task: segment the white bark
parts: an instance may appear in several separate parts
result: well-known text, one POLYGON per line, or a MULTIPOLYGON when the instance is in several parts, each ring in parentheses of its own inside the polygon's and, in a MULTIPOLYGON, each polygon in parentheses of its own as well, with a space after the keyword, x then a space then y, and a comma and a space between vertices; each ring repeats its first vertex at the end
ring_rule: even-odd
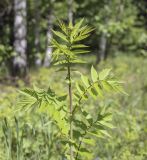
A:
POLYGON ((99 51, 100 55, 100 61, 103 61, 106 57, 106 52, 107 42, 107 38, 105 33, 102 33, 100 40, 99 46, 100 52, 99 51))
POLYGON ((53 4, 54 0, 51 1, 50 9, 48 17, 48 22, 47 37, 47 46, 45 56, 43 65, 46 67, 49 67, 51 62, 52 52, 52 48, 50 47, 51 43, 52 36, 53 22, 54 17, 53 14, 53 4))
POLYGON ((26 10, 26 0, 14 0, 14 32, 14 50, 15 48, 16 55, 13 61, 14 70, 15 74, 20 74, 21 71, 21 74, 25 74, 27 66, 27 59, 26 52, 27 46, 26 33, 27 35, 26 18, 27 15, 26 10), (18 72, 20 73, 15 73, 18 72))
POLYGON ((68 6, 68 18, 70 22, 73 22, 73 0, 67 0, 68 6))
POLYGON ((40 54, 40 22, 39 24, 40 20, 40 14, 39 7, 40 5, 39 0, 35 1, 37 0, 34 0, 35 10, 35 27, 34 25, 35 29, 35 34, 34 32, 35 36, 35 42, 34 40, 35 49, 35 65, 39 67, 40 65, 41 67, 42 60, 40 54))

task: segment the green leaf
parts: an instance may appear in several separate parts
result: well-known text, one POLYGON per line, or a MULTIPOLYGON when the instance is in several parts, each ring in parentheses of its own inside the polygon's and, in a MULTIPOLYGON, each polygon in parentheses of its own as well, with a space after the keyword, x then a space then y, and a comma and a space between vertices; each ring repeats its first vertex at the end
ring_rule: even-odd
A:
POLYGON ((87 133, 92 136, 99 138, 103 138, 102 132, 101 134, 99 131, 99 133, 95 131, 88 131, 87 133))
POLYGON ((68 41, 65 35, 62 33, 61 32, 52 30, 54 34, 63 40, 67 42, 68 42, 68 41))
POLYGON ((67 27, 66 26, 64 22, 58 19, 58 24, 62 31, 67 35, 68 35, 67 27))
POLYGON ((82 27, 80 31, 80 35, 84 35, 88 34, 94 30, 94 28, 86 26, 85 26, 83 27, 82 27))
POLYGON ((80 151, 77 151, 81 156, 86 158, 87 159, 92 159, 93 155, 94 154, 90 154, 92 153, 87 149, 85 148, 81 148, 80 151))
POLYGON ((96 96, 92 89, 91 88, 87 90, 90 95, 95 99, 96 99, 96 96))
POLYGON ((92 95, 96 100, 96 98, 98 94, 94 88, 90 88, 92 89, 90 90, 92 94, 92 95))
POLYGON ((78 23, 75 24, 77 25, 75 25, 71 35, 73 37, 78 34, 78 31, 82 24, 84 20, 85 19, 81 19, 78 23))
POLYGON ((85 76, 81 74, 81 79, 84 84, 87 88, 90 86, 90 82, 88 78, 88 77, 85 76))
POLYGON ((20 101, 16 103, 15 112, 22 110, 27 111, 28 111, 32 110, 33 106, 35 107, 36 106, 37 108, 39 101, 37 101, 37 99, 33 97, 29 96, 22 98, 21 101, 20 101))
POLYGON ((81 136, 82 138, 82 135, 80 131, 78 130, 73 130, 73 134, 74 138, 79 139, 81 136))
POLYGON ((87 144, 94 146, 95 144, 95 140, 91 138, 84 138, 83 141, 86 145, 87 144))
POLYGON ((73 53, 77 54, 88 53, 91 51, 85 50, 74 50, 73 53))
POLYGON ((94 86, 98 94, 102 99, 103 97, 103 92, 99 86, 98 84, 94 84, 94 86))
POLYGON ((26 89, 19 91, 22 95, 24 95, 19 102, 17 102, 15 110, 15 112, 22 110, 22 109, 26 111, 32 110, 34 107, 38 107, 39 103, 37 94, 34 90, 30 89, 27 89, 26 87, 26 89))
POLYGON ((97 72, 93 66, 91 68, 91 75, 93 82, 96 82, 98 80, 98 76, 97 72))
POLYGON ((116 88, 115 89, 119 92, 124 94, 128 96, 128 93, 125 92, 122 86, 118 85, 114 87, 116 88))
POLYGON ((70 20, 68 28, 69 27, 72 31, 73 27, 73 24, 71 20, 70 20))
POLYGON ((67 48, 67 46, 59 44, 55 39, 52 39, 51 43, 57 48, 60 50, 60 54, 63 53, 65 53, 62 55, 71 55, 69 56, 73 55, 72 51, 67 48))
POLYGON ((85 88, 81 85, 77 83, 76 82, 76 87, 79 93, 82 94, 83 94, 83 93, 85 90, 85 88))
POLYGON ((75 93, 74 94, 75 98, 78 100, 79 100, 81 96, 79 94, 75 93))
POLYGON ((86 130, 88 126, 86 125, 88 125, 87 121, 83 115, 81 114, 77 115, 76 114, 76 119, 74 121, 76 125, 77 126, 85 132, 85 130, 86 130))
POLYGON ((111 70, 112 69, 106 69, 102 70, 99 74, 99 80, 103 80, 106 79, 109 74, 111 70))
POLYGON ((21 90, 19 90, 19 94, 20 93, 25 96, 37 98, 37 96, 34 90, 26 88, 27 89, 21 90))
POLYGON ((103 119, 106 121, 112 121, 112 113, 105 113, 106 111, 106 107, 102 107, 105 109, 103 110, 102 108, 101 114, 104 114, 103 119))
POLYGON ((112 91, 113 89, 113 87, 106 81, 102 81, 102 85, 104 89, 108 91, 112 91))
POLYGON ((91 35, 89 34, 87 35, 78 36, 72 41, 75 42, 80 41, 84 39, 85 39, 91 35))
POLYGON ((73 49, 78 48, 87 48, 88 46, 81 44, 74 44, 76 45, 72 45, 72 47, 73 49))
POLYGON ((112 124, 104 121, 102 121, 98 122, 98 123, 104 126, 112 129, 115 128, 112 124))
POLYGON ((111 135, 105 130, 100 130, 99 132, 106 136, 110 137, 111 139, 111 135))

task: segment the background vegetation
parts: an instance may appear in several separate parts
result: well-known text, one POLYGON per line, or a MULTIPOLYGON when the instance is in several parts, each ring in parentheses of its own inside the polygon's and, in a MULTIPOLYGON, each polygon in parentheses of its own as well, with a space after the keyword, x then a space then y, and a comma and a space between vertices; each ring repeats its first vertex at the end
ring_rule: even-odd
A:
MULTIPOLYGON (((64 86, 64 75, 60 72, 55 72, 56 67, 52 65, 51 60, 52 49, 50 46, 52 35, 52 29, 58 30, 57 21, 57 17, 66 22, 70 20, 75 22, 84 17, 85 23, 91 26, 95 29, 85 43, 90 46, 91 52, 80 56, 82 59, 87 61, 87 64, 76 66, 80 72, 89 74, 90 66, 94 64, 98 71, 104 68, 111 68, 118 77, 125 82, 125 89, 130 96, 112 95, 107 95, 104 100, 98 104, 104 103, 109 106, 113 114, 113 125, 117 127, 109 132, 112 137, 108 139, 99 139, 93 148, 95 159, 106 160, 147 160, 147 113, 146 109, 147 101, 147 48, 147 2, 144 0, 91 0, 49 0, 1 0, 0 3, 0 96, 0 160, 22 159, 37 160, 41 159, 46 160, 50 155, 52 149, 51 144, 48 143, 51 136, 50 120, 37 114, 29 115, 18 115, 12 118, 11 111, 15 105, 19 94, 18 90, 28 86, 33 86, 33 84, 41 88, 46 88, 50 85, 55 88, 56 92, 60 94, 61 90, 68 91, 64 86)), ((86 107, 99 105, 91 99, 90 98, 86 107)), ((54 159, 59 159, 54 152, 54 159)), ((60 152, 60 146, 57 146, 57 151, 60 152)), ((77 78, 78 76, 75 72, 74 77, 77 78)))

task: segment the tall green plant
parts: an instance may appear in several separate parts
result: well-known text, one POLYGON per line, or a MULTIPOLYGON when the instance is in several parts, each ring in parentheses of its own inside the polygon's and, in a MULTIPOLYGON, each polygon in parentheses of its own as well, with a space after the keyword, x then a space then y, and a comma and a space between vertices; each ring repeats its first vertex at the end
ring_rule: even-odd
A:
POLYGON ((56 132, 54 135, 52 140, 53 142, 51 147, 54 148, 53 146, 56 142, 56 145, 61 148, 58 156, 64 158, 71 160, 88 159, 92 159, 93 155, 90 150, 89 146, 94 146, 95 142, 93 137, 98 138, 108 136, 110 136, 107 131, 107 128, 113 128, 113 125, 111 124, 112 116, 111 112, 109 111, 107 107, 98 105, 93 111, 92 106, 86 107, 86 101, 90 96, 96 100, 100 98, 104 98, 107 91, 112 92, 119 92, 124 93, 121 82, 115 79, 110 73, 111 69, 104 69, 99 74, 93 66, 91 68, 91 79, 79 72, 81 77, 79 81, 74 81, 72 76, 73 68, 72 70, 73 64, 82 63, 84 62, 77 56, 80 54, 89 52, 86 45, 80 43, 80 41, 88 37, 93 29, 87 26, 83 26, 83 19, 74 25, 71 22, 67 27, 63 22, 59 21, 59 26, 62 31, 53 31, 54 35, 58 37, 60 41, 58 41, 55 39, 52 40, 52 46, 54 49, 53 56, 53 60, 54 64, 60 67, 59 71, 66 71, 66 80, 68 87, 68 91, 67 95, 58 96, 49 86, 47 91, 43 89, 40 89, 35 86, 34 85, 34 89, 25 89, 20 92, 25 96, 21 100, 17 105, 17 111, 36 111, 44 115, 48 116, 52 122, 52 127, 56 128, 56 132), (96 112, 94 111, 97 111, 97 114, 92 114, 96 112))

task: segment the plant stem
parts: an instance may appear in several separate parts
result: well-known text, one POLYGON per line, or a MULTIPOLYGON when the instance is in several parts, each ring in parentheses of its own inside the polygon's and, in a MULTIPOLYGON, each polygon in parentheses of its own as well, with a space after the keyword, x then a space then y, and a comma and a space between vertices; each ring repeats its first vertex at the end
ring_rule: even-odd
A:
MULTIPOLYGON (((72 123, 72 113, 73 109, 72 102, 72 95, 71 80, 70 65, 68 65, 68 78, 69 84, 68 85, 69 89, 68 87, 69 91, 69 103, 70 117, 70 140, 74 139, 73 138, 73 134, 72 123)), ((70 144, 70 160, 73 160, 73 151, 72 144, 70 144)))

